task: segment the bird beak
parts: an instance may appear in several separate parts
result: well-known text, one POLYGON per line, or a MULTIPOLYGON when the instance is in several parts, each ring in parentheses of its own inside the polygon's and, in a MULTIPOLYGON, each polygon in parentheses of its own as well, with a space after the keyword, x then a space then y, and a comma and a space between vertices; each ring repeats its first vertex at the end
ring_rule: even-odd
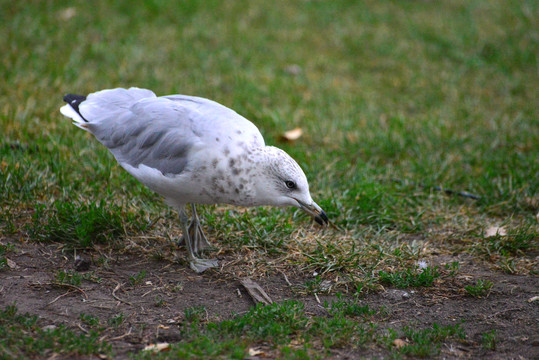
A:
POLYGON ((310 204, 307 204, 297 199, 295 199, 298 203, 300 208, 312 217, 313 217, 316 222, 320 225, 322 225, 329 224, 329 220, 326 214, 314 201, 310 204))

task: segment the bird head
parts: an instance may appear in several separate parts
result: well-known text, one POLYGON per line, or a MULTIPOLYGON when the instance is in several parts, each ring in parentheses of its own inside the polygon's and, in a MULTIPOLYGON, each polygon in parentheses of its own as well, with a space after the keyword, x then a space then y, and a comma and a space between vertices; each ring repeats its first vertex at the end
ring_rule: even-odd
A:
POLYGON ((300 208, 313 218, 318 224, 323 225, 329 223, 328 217, 325 213, 313 200, 310 194, 308 181, 303 171, 296 161, 284 151, 278 148, 270 146, 266 146, 263 150, 263 155, 264 159, 260 163, 264 167, 263 176, 265 177, 256 183, 255 187, 259 197, 264 200, 264 205, 281 206, 279 207, 291 206, 300 208))

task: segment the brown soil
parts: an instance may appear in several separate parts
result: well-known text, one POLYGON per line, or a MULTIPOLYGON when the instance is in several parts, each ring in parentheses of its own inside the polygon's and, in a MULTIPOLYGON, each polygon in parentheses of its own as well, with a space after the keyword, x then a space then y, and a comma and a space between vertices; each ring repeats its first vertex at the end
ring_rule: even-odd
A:
MULTIPOLYGON (((81 254, 89 263, 89 269, 85 273, 101 278, 100 283, 84 280, 79 287, 55 285, 55 277, 59 270, 74 270, 73 251, 63 251, 59 246, 30 243, 18 243, 14 251, 7 255, 17 266, 0 273, 0 308, 16 303, 18 311, 38 315, 44 324, 64 324, 79 331, 86 330, 80 320, 81 313, 98 317, 106 327, 108 319, 123 313, 124 322, 121 326, 105 330, 106 340, 111 343, 120 358, 126 358, 128 353, 155 342, 177 342, 181 340, 176 324, 182 321, 184 308, 195 306, 205 306, 209 319, 215 321, 248 311, 253 305, 253 301, 233 274, 217 270, 198 275, 183 264, 162 260, 154 260, 138 251, 123 251, 111 258, 107 266, 97 266, 97 260, 101 255, 96 250, 81 254), (130 278, 142 270, 147 272, 140 284, 131 285, 130 278)), ((411 324, 418 327, 430 326, 434 323, 442 325, 455 324, 464 320, 463 326, 467 339, 455 346, 444 346, 440 355, 444 358, 539 359, 539 301, 528 301, 538 295, 539 279, 533 276, 513 276, 491 271, 469 259, 461 257, 457 259, 441 258, 433 260, 442 263, 454 260, 461 261, 461 268, 457 277, 434 289, 405 290, 389 289, 362 297, 362 301, 374 308, 386 307, 388 314, 380 326, 398 328, 411 324), (462 289, 467 277, 487 279, 495 284, 487 298, 475 298, 467 295, 462 289), (486 350, 482 345, 481 334, 491 330, 497 331, 496 351, 486 350)), ((275 302, 292 298, 303 302, 308 313, 320 315, 324 313, 317 301, 332 300, 331 296, 301 296, 288 284, 298 285, 306 282, 305 275, 291 274, 279 274, 255 279, 275 302)), ((388 355, 381 347, 373 346, 363 350, 341 349, 333 351, 333 358, 344 359, 363 357, 370 358, 388 355)))

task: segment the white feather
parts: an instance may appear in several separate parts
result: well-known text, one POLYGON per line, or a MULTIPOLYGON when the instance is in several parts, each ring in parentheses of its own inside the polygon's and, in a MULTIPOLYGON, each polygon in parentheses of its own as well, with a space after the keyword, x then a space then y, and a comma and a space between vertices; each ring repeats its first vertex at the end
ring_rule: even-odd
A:
POLYGON ((60 112, 64 115, 74 120, 73 124, 84 130, 89 131, 85 124, 87 124, 87 122, 69 105, 65 105, 60 108, 60 112))

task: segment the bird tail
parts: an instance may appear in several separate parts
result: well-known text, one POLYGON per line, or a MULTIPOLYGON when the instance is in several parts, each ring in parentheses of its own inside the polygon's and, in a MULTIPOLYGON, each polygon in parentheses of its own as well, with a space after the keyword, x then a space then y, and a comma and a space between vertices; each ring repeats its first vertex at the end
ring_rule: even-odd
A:
POLYGON ((80 112, 79 108, 80 104, 86 100, 86 96, 73 94, 66 94, 63 99, 67 104, 60 108, 60 112, 64 115, 71 118, 74 121, 73 124, 85 130, 88 130, 85 125, 88 121, 84 118, 80 112))
POLYGON ((133 87, 128 89, 119 88, 104 90, 89 94, 87 97, 82 95, 70 94, 65 95, 63 99, 67 104, 60 108, 60 112, 73 120, 73 124, 87 131, 91 131, 90 124, 95 123, 105 122, 109 119, 118 117, 122 113, 129 109, 134 103, 142 99, 156 96, 152 91, 133 87))

